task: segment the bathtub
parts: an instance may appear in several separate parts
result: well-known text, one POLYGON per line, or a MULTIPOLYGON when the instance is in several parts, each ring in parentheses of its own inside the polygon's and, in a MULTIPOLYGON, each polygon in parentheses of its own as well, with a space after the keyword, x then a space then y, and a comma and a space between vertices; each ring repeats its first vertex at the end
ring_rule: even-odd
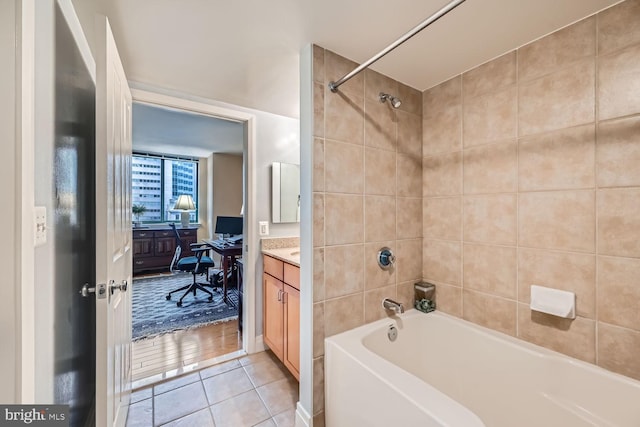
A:
POLYGON ((617 426, 640 427, 640 382, 610 372, 595 366, 436 311, 428 314, 410 310, 398 317, 388 318, 325 339, 325 416, 327 427, 418 427, 444 426, 461 427, 540 427, 617 426), (393 342, 387 337, 390 324, 396 327, 398 337, 393 342))

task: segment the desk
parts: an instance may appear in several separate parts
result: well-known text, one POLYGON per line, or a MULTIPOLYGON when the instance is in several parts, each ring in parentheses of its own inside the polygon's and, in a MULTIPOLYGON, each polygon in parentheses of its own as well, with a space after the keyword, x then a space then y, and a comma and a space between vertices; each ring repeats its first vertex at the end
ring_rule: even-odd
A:
POLYGON ((203 239, 203 241, 207 246, 220 255, 222 259, 223 279, 223 301, 227 304, 227 277, 229 268, 234 266, 235 258, 242 255, 243 244, 241 243, 233 245, 229 245, 225 244, 224 246, 220 245, 220 240, 215 240, 203 239))

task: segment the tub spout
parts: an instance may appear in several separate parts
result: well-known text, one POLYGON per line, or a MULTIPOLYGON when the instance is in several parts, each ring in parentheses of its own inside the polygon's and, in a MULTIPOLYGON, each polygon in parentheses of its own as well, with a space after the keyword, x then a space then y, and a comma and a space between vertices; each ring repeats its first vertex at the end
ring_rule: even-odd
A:
POLYGON ((382 303, 383 308, 386 310, 390 310, 394 312, 395 314, 399 314, 404 313, 404 307, 402 303, 399 303, 391 299, 387 298, 385 298, 382 303))

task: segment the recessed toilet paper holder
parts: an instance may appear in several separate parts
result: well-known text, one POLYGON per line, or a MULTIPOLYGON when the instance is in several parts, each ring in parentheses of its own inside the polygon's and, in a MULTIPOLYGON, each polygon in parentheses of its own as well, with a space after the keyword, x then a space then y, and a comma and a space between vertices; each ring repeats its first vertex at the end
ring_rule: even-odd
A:
POLYGON ((530 309, 536 311, 564 318, 575 319, 576 315, 575 308, 575 293, 536 285, 531 285, 530 309))

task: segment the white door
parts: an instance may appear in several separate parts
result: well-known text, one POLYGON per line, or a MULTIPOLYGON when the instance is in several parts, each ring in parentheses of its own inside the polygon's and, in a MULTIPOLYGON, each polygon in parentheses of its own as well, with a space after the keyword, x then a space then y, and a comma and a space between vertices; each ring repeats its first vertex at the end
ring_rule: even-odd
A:
POLYGON ((97 289, 96 312, 96 426, 121 426, 125 424, 130 396, 131 378, 131 286, 132 264, 131 237, 131 95, 107 17, 99 17, 96 22, 96 272, 97 289))

